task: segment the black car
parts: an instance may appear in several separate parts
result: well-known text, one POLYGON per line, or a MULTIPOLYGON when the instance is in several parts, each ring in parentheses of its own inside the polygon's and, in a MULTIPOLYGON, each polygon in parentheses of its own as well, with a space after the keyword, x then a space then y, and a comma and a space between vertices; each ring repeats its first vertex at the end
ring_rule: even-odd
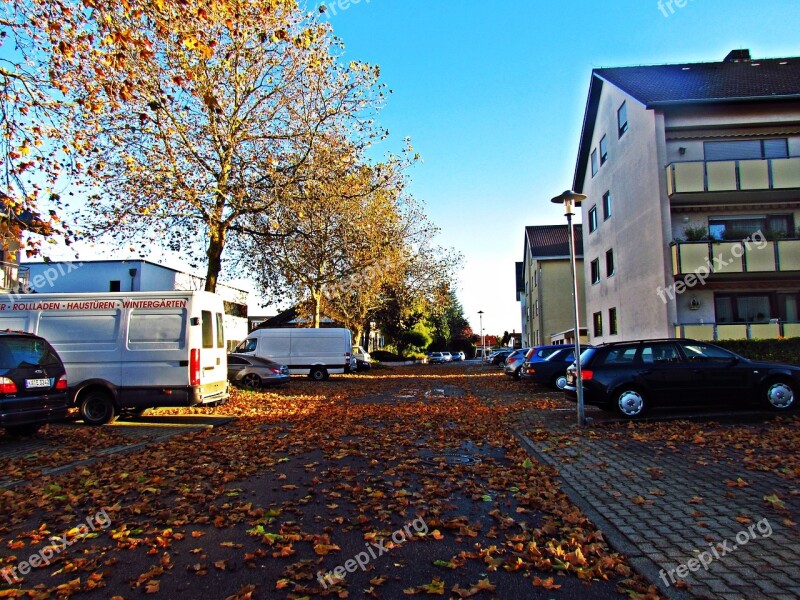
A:
POLYGON ((68 388, 65 368, 58 354, 44 338, 29 333, 2 331, 0 335, 0 425, 13 435, 32 435, 45 423, 65 419, 68 409, 68 388))
MULTIPOLYGON (((797 396, 800 389, 800 367, 767 362, 753 361, 709 343, 685 339, 666 339, 614 343, 587 349, 581 356, 582 374, 585 404, 616 411, 625 418, 641 417, 651 406, 706 406, 757 403, 773 410, 786 411, 796 406, 797 396)), ((576 376, 576 365, 571 365, 567 371, 566 396, 574 401, 577 397, 575 384, 576 376)))
POLYGON ((491 355, 488 360, 491 364, 496 365, 504 366, 505 360, 515 351, 509 347, 508 349, 499 350, 495 352, 491 355))
MULTIPOLYGON (((573 345, 562 346, 544 357, 544 359, 533 362, 525 362, 522 367, 521 376, 527 380, 562 390, 566 387, 566 376, 567 368, 575 361, 575 349, 573 345)), ((588 348, 584 346, 580 350, 585 350, 588 348)))
POLYGON ((278 364, 273 361, 249 355, 229 354, 227 358, 228 364, 228 379, 239 386, 251 389, 259 389, 263 387, 280 385, 290 382, 290 372, 287 366, 278 364))

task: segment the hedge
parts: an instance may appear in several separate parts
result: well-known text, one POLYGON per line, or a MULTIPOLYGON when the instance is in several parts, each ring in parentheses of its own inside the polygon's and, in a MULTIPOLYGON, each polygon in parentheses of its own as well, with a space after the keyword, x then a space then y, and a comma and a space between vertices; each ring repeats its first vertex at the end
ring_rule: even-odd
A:
POLYGON ((800 365, 800 338, 790 338, 786 339, 746 340, 728 340, 713 342, 719 346, 725 348, 742 356, 754 360, 771 361, 796 365, 800 365))

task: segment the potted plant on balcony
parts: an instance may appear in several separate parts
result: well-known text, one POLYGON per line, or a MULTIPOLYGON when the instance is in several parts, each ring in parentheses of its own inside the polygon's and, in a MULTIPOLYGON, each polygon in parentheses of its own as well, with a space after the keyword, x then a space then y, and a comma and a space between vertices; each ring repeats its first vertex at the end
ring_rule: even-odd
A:
POLYGON ((709 233, 707 228, 703 226, 699 226, 697 227, 686 227, 684 230, 684 235, 687 241, 689 242, 706 241, 710 239, 709 233))

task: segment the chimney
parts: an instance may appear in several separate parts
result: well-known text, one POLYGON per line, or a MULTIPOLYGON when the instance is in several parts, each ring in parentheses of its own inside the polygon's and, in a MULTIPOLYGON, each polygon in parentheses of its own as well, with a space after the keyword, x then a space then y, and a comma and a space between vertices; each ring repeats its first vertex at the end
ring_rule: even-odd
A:
POLYGON ((751 57, 749 49, 735 49, 730 52, 725 58, 723 62, 751 62, 751 57))

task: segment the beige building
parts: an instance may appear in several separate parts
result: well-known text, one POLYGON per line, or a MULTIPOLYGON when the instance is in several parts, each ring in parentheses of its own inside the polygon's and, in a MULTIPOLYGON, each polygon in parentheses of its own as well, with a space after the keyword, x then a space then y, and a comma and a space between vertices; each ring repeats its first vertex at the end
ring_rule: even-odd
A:
POLYGON ((658 337, 689 337, 706 340, 800 336, 800 62, 800 58, 753 60, 747 50, 735 50, 721 62, 595 69, 592 74, 573 187, 588 196, 582 205, 587 311, 591 343, 658 337))
MULTIPOLYGON (((564 335, 565 330, 574 330, 574 315, 572 295, 572 282, 569 258, 569 239, 567 225, 526 226, 524 250, 524 260, 518 270, 517 291, 522 309, 522 347, 564 342, 569 337, 564 335), (556 342, 552 337, 557 336, 556 342)), ((581 291, 585 288, 582 264, 582 235, 580 225, 574 225, 575 237, 581 326, 585 325, 585 310, 581 291)))

